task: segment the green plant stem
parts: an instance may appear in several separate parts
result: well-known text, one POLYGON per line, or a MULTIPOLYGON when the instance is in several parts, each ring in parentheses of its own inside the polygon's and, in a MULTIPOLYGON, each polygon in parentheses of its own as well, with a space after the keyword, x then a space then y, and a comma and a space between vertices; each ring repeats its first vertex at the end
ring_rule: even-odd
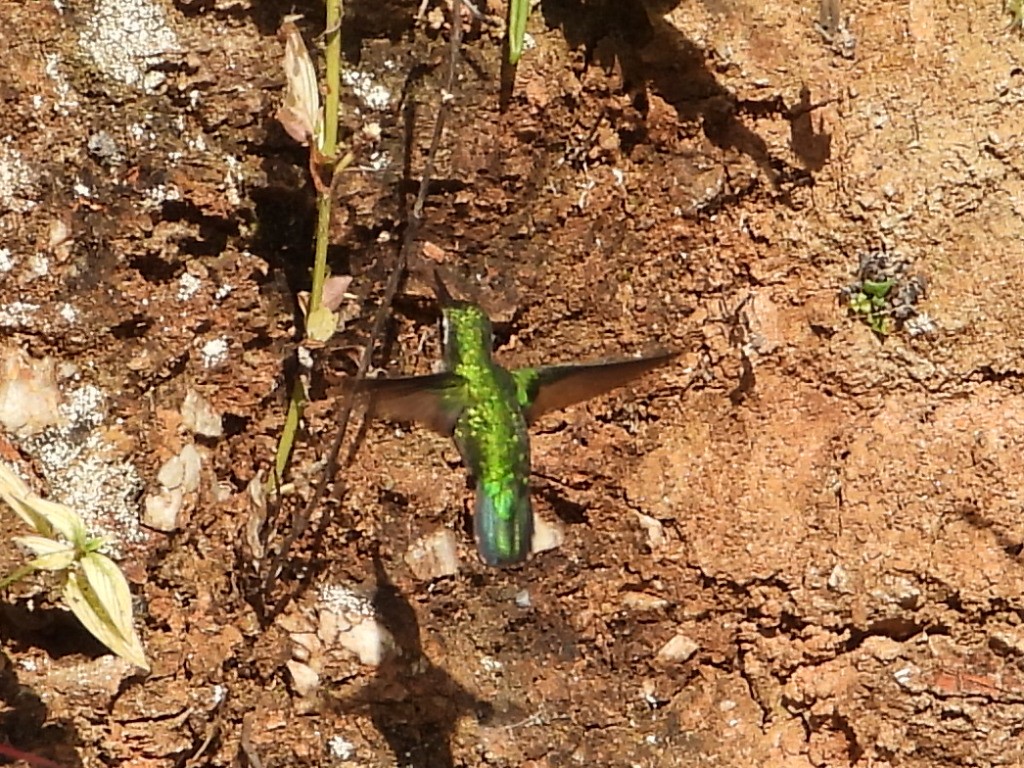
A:
POLYGON ((530 12, 530 0, 509 0, 507 36, 508 40, 508 62, 512 65, 517 64, 522 55, 527 20, 530 12))
POLYGON ((270 480, 269 487, 274 490, 279 489, 283 482, 283 477, 294 443, 305 402, 305 391, 301 377, 296 377, 289 399, 286 417, 276 451, 274 476, 270 480))
MULTIPOLYGON (((328 163, 332 176, 336 168, 340 103, 341 65, 341 24, 343 13, 343 0, 326 0, 326 33, 325 56, 326 60, 324 110, 320 151, 328 163)), ((310 315, 322 305, 323 289, 327 274, 327 252, 329 241, 333 183, 318 191, 314 263, 309 308, 310 315)))
MULTIPOLYGON (((376 343, 382 338, 395 296, 405 275, 410 253, 413 249, 423 221, 423 210, 431 182, 449 108, 449 100, 441 98, 416 198, 407 216, 407 222, 396 262, 385 286, 384 296, 375 316, 368 343, 364 348, 354 380, 358 382, 363 380, 369 368, 376 343)), ((354 406, 356 388, 350 388, 344 398, 344 404, 339 415, 337 433, 324 461, 324 467, 313 493, 302 510, 293 517, 291 530, 286 534, 267 568, 263 583, 263 595, 269 599, 270 592, 294 543, 307 527, 317 506, 324 496, 337 468, 339 454, 344 441, 354 406)), ((449 66, 444 90, 450 94, 456 93, 458 64, 462 38, 461 19, 461 0, 453 0, 452 11, 453 19, 449 66)), ((278 615, 288 603, 291 595, 285 594, 271 607, 270 616, 278 615)), ((347 156, 339 165, 343 167, 352 161, 347 156)), ((324 517, 324 525, 330 525, 331 515, 324 517)), ((409 149, 414 145, 410 140, 409 149)))
MULTIPOLYGON (((338 129, 340 106, 341 66, 341 23, 343 15, 343 0, 326 0, 324 107, 321 140, 311 147, 314 162, 310 163, 314 173, 319 172, 317 159, 322 159, 331 175, 331 184, 317 183, 317 221, 314 239, 314 262, 311 279, 311 288, 306 317, 311 317, 323 304, 323 291, 327 276, 327 254, 329 245, 334 181, 337 172, 351 163, 353 156, 349 153, 338 163, 338 129)), ((275 454, 274 473, 268 484, 271 489, 279 489, 291 455, 305 403, 305 393, 302 378, 297 378, 290 393, 287 413, 275 454)))

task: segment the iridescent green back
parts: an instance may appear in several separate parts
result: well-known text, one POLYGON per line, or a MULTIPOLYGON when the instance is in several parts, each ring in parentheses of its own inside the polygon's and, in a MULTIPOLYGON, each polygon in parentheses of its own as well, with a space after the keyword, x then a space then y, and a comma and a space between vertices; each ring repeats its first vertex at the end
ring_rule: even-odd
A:
POLYGON ((477 482, 477 491, 474 524, 479 552, 487 564, 499 565, 522 561, 529 554, 532 534, 532 512, 529 499, 530 454, 526 421, 517 398, 516 385, 510 373, 493 362, 491 352, 493 340, 490 321, 479 307, 464 303, 454 303, 444 309, 445 356, 450 371, 464 378, 466 403, 455 425, 454 436, 465 461, 477 482))

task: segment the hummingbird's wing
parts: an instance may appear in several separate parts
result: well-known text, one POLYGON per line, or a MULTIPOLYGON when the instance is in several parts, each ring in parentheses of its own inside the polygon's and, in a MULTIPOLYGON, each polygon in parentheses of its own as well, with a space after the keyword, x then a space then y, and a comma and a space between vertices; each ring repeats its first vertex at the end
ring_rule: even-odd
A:
POLYGON ((524 411, 528 423, 532 423, 545 413, 561 409, 612 390, 676 357, 679 352, 666 352, 645 357, 612 362, 572 365, 564 365, 517 369, 511 372, 516 384, 517 398, 524 411))
POLYGON ((360 389, 370 394, 369 412, 372 416, 400 422, 417 422, 445 436, 451 436, 465 402, 465 379, 451 372, 431 375, 363 380, 360 389))

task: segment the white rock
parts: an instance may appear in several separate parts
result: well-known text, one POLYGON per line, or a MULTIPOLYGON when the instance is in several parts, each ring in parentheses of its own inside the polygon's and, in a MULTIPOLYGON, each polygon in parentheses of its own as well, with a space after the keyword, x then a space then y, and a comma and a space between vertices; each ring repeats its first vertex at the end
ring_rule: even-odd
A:
POLYGON ((395 642, 391 634, 378 620, 373 604, 369 599, 346 586, 336 584, 321 587, 318 605, 318 636, 327 647, 340 647, 355 655, 363 665, 377 667, 395 650, 395 642))
POLYGON ((360 621, 354 624, 347 630, 339 633, 337 639, 338 645, 356 656, 363 665, 374 667, 378 666, 395 650, 395 642, 389 631, 373 618, 365 617, 360 621))
POLYGON ((315 666, 312 661, 316 660, 318 662, 322 654, 322 644, 317 634, 312 632, 294 632, 289 635, 291 643, 291 655, 292 659, 315 666))
POLYGON ((179 456, 184 468, 183 480, 182 484, 183 490, 187 493, 195 492, 199 487, 201 463, 202 461, 201 456, 195 446, 191 443, 184 446, 179 454, 179 456))
POLYGON ((405 554, 404 559, 409 568, 417 578, 427 581, 446 576, 453 576, 458 573, 459 563, 457 551, 458 541, 453 531, 446 528, 442 528, 415 541, 405 554))
POLYGON ((534 513, 534 528, 531 549, 534 554, 554 549, 564 544, 565 535, 561 526, 547 521, 538 515, 534 513))
POLYGON ((356 746, 343 737, 337 735, 331 737, 328 741, 328 746, 331 752, 332 756, 342 761, 352 761, 356 754, 356 746))
POLYGON ((285 663, 291 678, 293 690, 300 696, 304 698, 308 698, 315 693, 319 686, 319 674, 309 666, 303 662, 292 659, 285 663))
POLYGON ((164 532, 171 532, 177 530, 180 525, 180 514, 183 508, 184 494, 182 488, 168 489, 164 488, 159 493, 148 495, 145 500, 142 522, 145 526, 164 532))
POLYGON ((649 544, 652 550, 656 550, 663 546, 667 543, 667 537, 664 531, 663 525, 656 519, 645 514, 634 511, 641 526, 647 534, 649 544))
POLYGON ((39 433, 46 427, 60 423, 62 419, 59 408, 61 397, 57 384, 54 363, 51 359, 34 360, 21 350, 12 349, 0 352, 0 426, 9 433, 25 437, 39 433))
POLYGON ((837 563, 829 574, 827 581, 828 587, 832 590, 841 593, 850 593, 850 578, 848 573, 841 563, 837 563))
POLYGON ((677 634, 665 643, 657 653, 657 658, 663 661, 673 663, 681 663, 686 661, 694 655, 699 649, 699 644, 689 637, 683 634, 677 634))
POLYGON ((178 454, 165 462, 158 471, 157 480, 165 490, 181 490, 185 492, 193 492, 198 488, 201 463, 201 457, 193 444, 187 444, 178 454))
POLYGON ((157 473, 157 480, 164 489, 179 489, 183 486, 185 474, 185 467, 179 455, 175 455, 163 463, 157 473))
POLYGON ((222 417, 203 396, 193 389, 188 389, 181 409, 182 423, 186 428, 195 434, 207 437, 221 437, 223 433, 222 417))
POLYGON ((661 597, 642 592, 632 591, 627 591, 622 596, 622 603, 624 607, 634 610, 641 611, 647 611, 660 610, 668 607, 669 601, 661 597))

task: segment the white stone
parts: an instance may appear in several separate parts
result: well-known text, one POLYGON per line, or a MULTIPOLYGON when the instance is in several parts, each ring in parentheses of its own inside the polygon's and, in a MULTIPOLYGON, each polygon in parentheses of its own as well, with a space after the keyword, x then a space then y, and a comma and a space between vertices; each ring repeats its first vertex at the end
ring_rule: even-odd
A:
POLYGON ((699 644, 691 638, 684 634, 679 633, 675 635, 665 643, 657 653, 657 658, 663 661, 673 663, 681 663, 686 661, 692 657, 699 649, 699 644))
POLYGON ((538 515, 534 514, 534 529, 531 547, 532 553, 538 553, 554 549, 564 544, 565 535, 561 526, 547 521, 538 515))
POLYGON ((46 427, 57 424, 62 421, 60 409, 61 396, 57 385, 54 364, 50 359, 34 360, 20 350, 14 349, 6 352, 0 360, 0 426, 6 431, 23 437, 41 432, 46 427))
POLYGON ((184 470, 182 485, 183 490, 187 493, 192 493, 198 490, 200 477, 201 464, 202 460, 200 455, 194 444, 189 443, 183 447, 179 454, 179 458, 183 466, 184 470))
POLYGON ((389 631, 373 618, 366 618, 356 623, 349 629, 338 634, 337 644, 357 657, 362 665, 374 667, 379 666, 395 648, 394 640, 389 631))
POLYGON ((649 545, 653 551, 667 544, 667 537, 665 533, 663 525, 656 519, 640 512, 635 512, 639 523, 646 533, 649 545))
POLYGON ((145 500, 142 518, 142 523, 148 527, 166 533, 172 532, 178 529, 180 525, 180 518, 184 503, 184 492, 180 487, 172 489, 163 489, 160 493, 148 495, 145 500))
POLYGON ((404 560, 416 577, 426 581, 458 574, 459 564, 457 550, 458 542, 454 532, 446 528, 442 528, 416 540, 405 553, 404 560))
POLYGON ((309 666, 303 662, 292 659, 286 662, 286 667, 291 677, 293 690, 300 696, 304 698, 308 698, 316 692, 319 686, 319 674, 309 666))

